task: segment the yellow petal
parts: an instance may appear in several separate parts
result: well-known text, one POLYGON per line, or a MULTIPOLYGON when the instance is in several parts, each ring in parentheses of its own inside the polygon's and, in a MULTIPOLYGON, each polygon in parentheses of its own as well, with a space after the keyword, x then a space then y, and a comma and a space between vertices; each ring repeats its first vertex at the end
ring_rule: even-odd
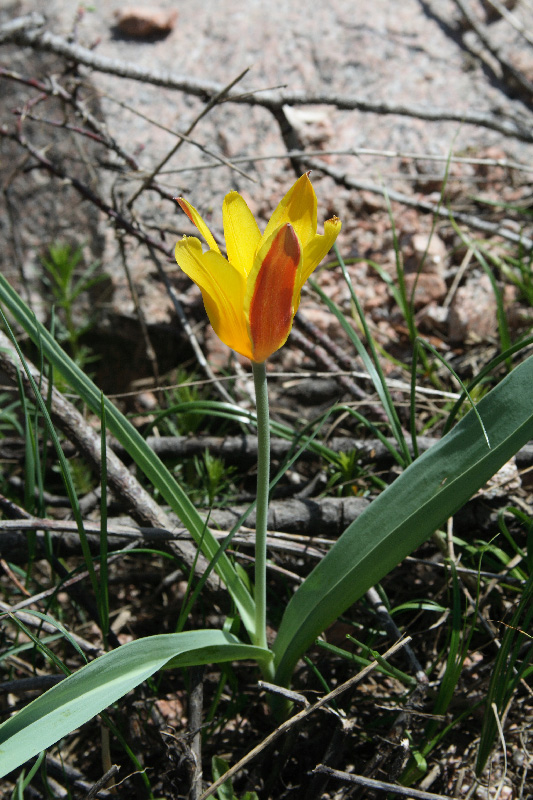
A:
POLYGON ((269 221, 263 237, 263 242, 284 224, 290 223, 293 227, 303 249, 315 235, 317 230, 317 199, 308 174, 304 173, 296 182, 278 205, 269 221))
POLYGON ((296 182, 276 208, 262 237, 255 221, 244 200, 234 191, 226 196, 223 208, 224 228, 229 260, 223 257, 215 240, 204 220, 191 204, 180 198, 179 204, 204 237, 210 249, 204 252, 200 241, 194 237, 186 237, 176 245, 176 260, 185 273, 199 286, 211 324, 219 338, 231 348, 256 362, 261 362, 284 344, 292 326, 294 315, 299 305, 302 286, 333 244, 340 230, 341 222, 335 217, 325 223, 323 236, 317 236, 317 200, 309 178, 306 173, 296 182))
POLYGON ((274 233, 260 249, 257 255, 253 270, 249 277, 245 299, 245 312, 248 322, 249 335, 252 343, 253 361, 262 362, 285 343, 291 329, 294 315, 293 303, 294 285, 302 254, 300 244, 294 230, 289 223, 274 233))
POLYGON ((296 278, 293 301, 296 313, 300 302, 300 294, 303 286, 312 273, 327 254, 333 245, 341 229, 341 221, 336 217, 334 217, 324 223, 324 234, 314 236, 304 249, 301 265, 296 278))
POLYGON ((178 265, 198 286, 201 290, 205 308, 211 324, 218 337, 231 348, 247 357, 252 359, 252 351, 246 321, 243 310, 246 284, 243 276, 221 254, 211 250, 204 253, 200 241, 194 237, 184 237, 176 246, 175 254, 178 265))
POLYGON ((182 209, 197 228, 204 238, 210 249, 220 253, 218 245, 215 240, 208 227, 199 213, 190 203, 183 198, 175 198, 182 209))
POLYGON ((252 268, 257 247, 261 237, 259 228, 250 210, 241 195, 236 192, 232 192, 226 195, 223 204, 223 223, 228 259, 245 277, 249 274, 252 268))

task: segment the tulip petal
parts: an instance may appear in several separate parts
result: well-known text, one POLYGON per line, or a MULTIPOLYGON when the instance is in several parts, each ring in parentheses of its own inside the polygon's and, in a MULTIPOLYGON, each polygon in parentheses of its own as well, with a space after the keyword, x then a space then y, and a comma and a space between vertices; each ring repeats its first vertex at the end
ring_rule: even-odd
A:
POLYGON ((317 227, 317 199, 308 174, 304 173, 296 182, 280 202, 271 216, 263 237, 263 242, 267 240, 274 232, 286 223, 291 223, 301 244, 304 249, 308 242, 316 235, 317 227))
POLYGON ((249 274, 253 266, 254 258, 261 236, 259 228, 251 212, 243 198, 236 192, 232 192, 226 195, 223 204, 223 223, 228 259, 245 277, 249 274))
POLYGON ((293 304, 296 312, 299 306, 302 287, 316 268, 332 247, 341 229, 341 221, 336 217, 334 217, 324 223, 324 235, 316 235, 307 245, 304 249, 302 261, 295 283, 294 290, 293 304))
POLYGON ((253 270, 249 277, 244 306, 245 315, 247 316, 254 361, 261 363, 284 344, 290 332, 294 315, 293 303, 294 285, 302 254, 301 247, 293 227, 289 224, 285 224, 270 237, 260 249, 256 257, 253 270))
POLYGON ((201 290, 205 308, 211 324, 218 337, 230 347, 248 358, 252 358, 252 350, 245 317, 243 312, 245 288, 245 279, 235 267, 226 260, 221 254, 211 250, 204 253, 200 241, 194 237, 184 237, 176 246, 175 255, 178 265, 198 286, 201 290))
POLYGON ((210 249, 220 253, 219 247, 208 227, 199 213, 190 203, 183 198, 180 197, 175 199, 182 209, 197 228, 204 238, 210 249))
POLYGON ((181 207, 203 236, 210 249, 204 252, 200 241, 194 237, 186 237, 176 245, 176 260, 184 272, 199 286, 212 327, 223 342, 236 351, 260 364, 284 344, 290 332, 304 283, 331 247, 340 231, 341 223, 335 216, 325 223, 323 236, 317 235, 317 199, 307 173, 296 182, 276 208, 262 237, 258 227, 244 199, 235 192, 227 193, 223 207, 224 227, 228 259, 224 258, 210 230, 196 209, 183 198, 177 199, 181 207))

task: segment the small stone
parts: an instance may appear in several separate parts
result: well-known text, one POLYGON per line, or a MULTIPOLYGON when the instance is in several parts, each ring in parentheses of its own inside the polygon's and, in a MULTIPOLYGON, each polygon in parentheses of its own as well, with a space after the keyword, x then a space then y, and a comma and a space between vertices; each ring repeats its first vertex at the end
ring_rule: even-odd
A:
POLYGON ((334 131, 331 119, 331 109, 325 106, 315 107, 296 108, 291 106, 285 105, 283 110, 290 124, 295 130, 302 144, 307 147, 323 148, 334 136, 334 131))
POLYGON ((140 39, 159 38, 166 36, 173 30, 178 15, 177 11, 138 6, 140 7, 124 7, 115 12, 116 26, 121 33, 127 36, 140 39))
POLYGON ((431 273, 422 273, 418 274, 412 273, 405 274, 405 285, 408 298, 410 297, 414 287, 414 308, 421 308, 432 302, 437 302, 445 297, 447 289, 444 279, 438 275, 431 273))
POLYGON ((464 286, 458 289, 452 302, 449 315, 449 339, 453 342, 477 342, 490 340, 495 336, 497 329, 497 308, 494 293, 489 278, 485 274, 471 278, 464 286))
POLYGON ((416 319, 417 326, 426 331, 442 333, 446 333, 448 328, 448 321, 449 309, 440 304, 432 302, 426 306, 417 314, 416 319))
POLYGON ((478 495, 490 499, 494 499, 500 497, 507 497, 511 492, 519 490, 522 485, 520 475, 516 463, 515 456, 512 459, 502 466, 494 476, 479 490, 478 495))
POLYGON ((413 254, 417 269, 421 267, 424 271, 442 275, 446 268, 446 261, 447 249, 445 243, 436 234, 430 235, 422 233, 416 233, 412 238, 413 254))

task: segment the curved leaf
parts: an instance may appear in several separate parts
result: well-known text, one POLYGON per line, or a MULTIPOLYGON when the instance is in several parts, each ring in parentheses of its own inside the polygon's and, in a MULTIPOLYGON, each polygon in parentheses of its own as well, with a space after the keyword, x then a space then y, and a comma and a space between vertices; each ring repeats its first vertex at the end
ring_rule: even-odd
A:
POLYGON ((413 463, 349 526, 333 547, 294 594, 285 612, 274 647, 277 671, 275 680, 282 685, 288 682, 296 662, 318 635, 366 591, 378 582, 451 516, 533 436, 533 357, 529 357, 501 381, 477 406, 491 444, 490 450, 477 419, 471 410, 451 431, 413 463))
POLYGON ((160 669, 246 659, 263 660, 271 658, 271 653, 260 648, 243 644, 233 635, 214 630, 200 630, 184 633, 154 635, 130 642, 97 658, 54 686, 0 726, 0 778, 42 750, 50 746, 106 708, 160 669))

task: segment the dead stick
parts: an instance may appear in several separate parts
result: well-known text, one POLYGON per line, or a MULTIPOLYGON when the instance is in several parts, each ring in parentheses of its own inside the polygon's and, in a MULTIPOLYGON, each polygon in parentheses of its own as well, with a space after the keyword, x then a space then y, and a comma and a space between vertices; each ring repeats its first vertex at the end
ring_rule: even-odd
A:
POLYGON ((413 788, 367 778, 362 776, 335 770, 323 765, 318 765, 313 771, 313 773, 324 773, 330 776, 352 783, 385 792, 411 797, 417 798, 417 800, 454 800, 448 796, 426 792, 414 789, 413 788))
MULTIPOLYGON (((259 744, 211 785, 198 800, 205 800, 216 792, 220 786, 230 779, 261 752, 294 726, 298 724, 316 711, 330 703, 343 693, 357 684, 379 665, 377 661, 373 661, 354 676, 344 683, 330 692, 314 704, 304 709, 283 723, 259 744)), ((411 641, 411 637, 406 637, 394 645, 383 655, 383 659, 387 659, 411 641)))
MULTIPOLYGON (((284 105, 327 105, 346 110, 352 110, 380 114, 393 114, 431 121, 451 121, 482 126, 527 142, 533 142, 530 121, 526 118, 517 120, 483 111, 458 110, 409 104, 398 104, 327 92, 314 94, 301 91, 271 90, 243 92, 235 89, 228 92, 227 101, 243 104, 263 106, 272 112, 282 109, 284 105)), ((210 98, 223 90, 224 86, 214 81, 181 76, 164 70, 150 70, 139 65, 107 57, 41 29, 30 29, 23 24, 15 25, 17 19, 0 29, 0 43, 15 42, 22 46, 30 46, 38 50, 45 50, 67 58, 101 72, 172 89, 203 98, 210 98)))
MULTIPOLYGON (((132 514, 139 522, 171 530, 174 524, 167 514, 154 500, 113 452, 107 449, 107 476, 111 488, 132 509, 132 514)), ((50 409, 52 419, 71 441, 75 442, 91 465, 100 471, 101 457, 100 435, 87 422, 76 408, 57 389, 53 388, 50 409)), ((18 356, 11 342, 6 335, 0 332, 0 364, 15 383, 19 371, 26 391, 30 396, 33 392, 26 374, 20 367, 18 356)), ((172 546, 179 557, 191 568, 195 563, 196 555, 196 547, 189 542, 174 542, 172 546)), ((31 363, 27 361, 28 366, 44 397, 48 392, 48 382, 31 363)), ((200 559, 196 568, 202 575, 206 567, 205 559, 200 559)), ((216 588, 218 580, 211 577, 211 588, 216 588)))

